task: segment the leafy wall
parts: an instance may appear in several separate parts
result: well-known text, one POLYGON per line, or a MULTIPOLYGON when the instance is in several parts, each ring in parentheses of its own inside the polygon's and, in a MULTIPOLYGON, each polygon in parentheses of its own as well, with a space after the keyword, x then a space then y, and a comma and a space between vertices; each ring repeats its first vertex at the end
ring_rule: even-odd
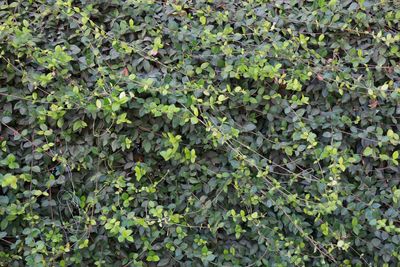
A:
POLYGON ((398 266, 400 259, 400 171, 399 167, 400 71, 400 3, 395 0, 324 1, 284 0, 269 1, 263 0, 230 1, 224 0, 79 0, 0 1, 0 266, 398 266))

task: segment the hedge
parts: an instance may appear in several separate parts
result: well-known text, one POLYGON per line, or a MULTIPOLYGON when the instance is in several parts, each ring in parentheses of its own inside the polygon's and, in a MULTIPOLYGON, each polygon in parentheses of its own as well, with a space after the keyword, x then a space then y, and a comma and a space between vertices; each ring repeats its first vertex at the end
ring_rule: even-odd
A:
POLYGON ((400 266, 400 170, 399 166, 400 94, 400 2, 385 0, 273 0, 186 0, 18 0, 0 2, 0 266, 400 266))

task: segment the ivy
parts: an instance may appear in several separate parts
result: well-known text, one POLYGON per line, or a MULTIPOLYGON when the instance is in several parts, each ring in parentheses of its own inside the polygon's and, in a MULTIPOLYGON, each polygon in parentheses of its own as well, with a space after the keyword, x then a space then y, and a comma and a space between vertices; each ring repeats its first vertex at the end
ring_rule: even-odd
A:
POLYGON ((400 261, 400 187, 399 183, 400 53, 400 7, 398 1, 344 0, 295 1, 155 0, 73 0, 25 1, 0 1, 0 266, 397 266, 400 261))

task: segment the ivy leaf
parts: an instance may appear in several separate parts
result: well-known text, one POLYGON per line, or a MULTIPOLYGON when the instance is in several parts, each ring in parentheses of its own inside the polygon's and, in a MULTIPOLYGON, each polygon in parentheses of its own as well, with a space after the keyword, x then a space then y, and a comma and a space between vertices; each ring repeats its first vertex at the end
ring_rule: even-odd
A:
POLYGON ((8 186, 14 189, 17 189, 17 180, 18 182, 17 176, 13 175, 9 173, 8 173, 4 175, 4 176, 0 174, 0 182, 2 187, 8 187, 8 186))
POLYGON ((250 132, 254 130, 255 128, 256 130, 256 125, 252 123, 248 123, 244 125, 243 128, 244 132, 250 132))
POLYGON ((326 236, 328 236, 329 232, 329 227, 328 223, 324 222, 326 223, 321 224, 321 227, 320 225, 323 234, 326 236))
POLYGON ((143 147, 146 153, 149 153, 151 149, 151 142, 148 140, 144 140, 142 144, 143 147))
POLYGON ((363 152, 363 155, 366 156, 371 156, 373 152, 372 148, 368 147, 367 146, 363 152))

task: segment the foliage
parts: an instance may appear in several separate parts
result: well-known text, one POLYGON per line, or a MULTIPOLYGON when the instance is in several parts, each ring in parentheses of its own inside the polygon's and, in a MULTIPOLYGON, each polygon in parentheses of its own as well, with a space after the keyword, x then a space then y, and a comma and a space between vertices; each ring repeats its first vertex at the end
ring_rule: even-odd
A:
POLYGON ((320 0, 316 1, 280 0, 271 1, 183 0, 20 0, 0 2, 0 266, 275 266, 396 266, 400 261, 400 187, 399 183, 400 55, 400 6, 398 1, 382 0, 320 0))

